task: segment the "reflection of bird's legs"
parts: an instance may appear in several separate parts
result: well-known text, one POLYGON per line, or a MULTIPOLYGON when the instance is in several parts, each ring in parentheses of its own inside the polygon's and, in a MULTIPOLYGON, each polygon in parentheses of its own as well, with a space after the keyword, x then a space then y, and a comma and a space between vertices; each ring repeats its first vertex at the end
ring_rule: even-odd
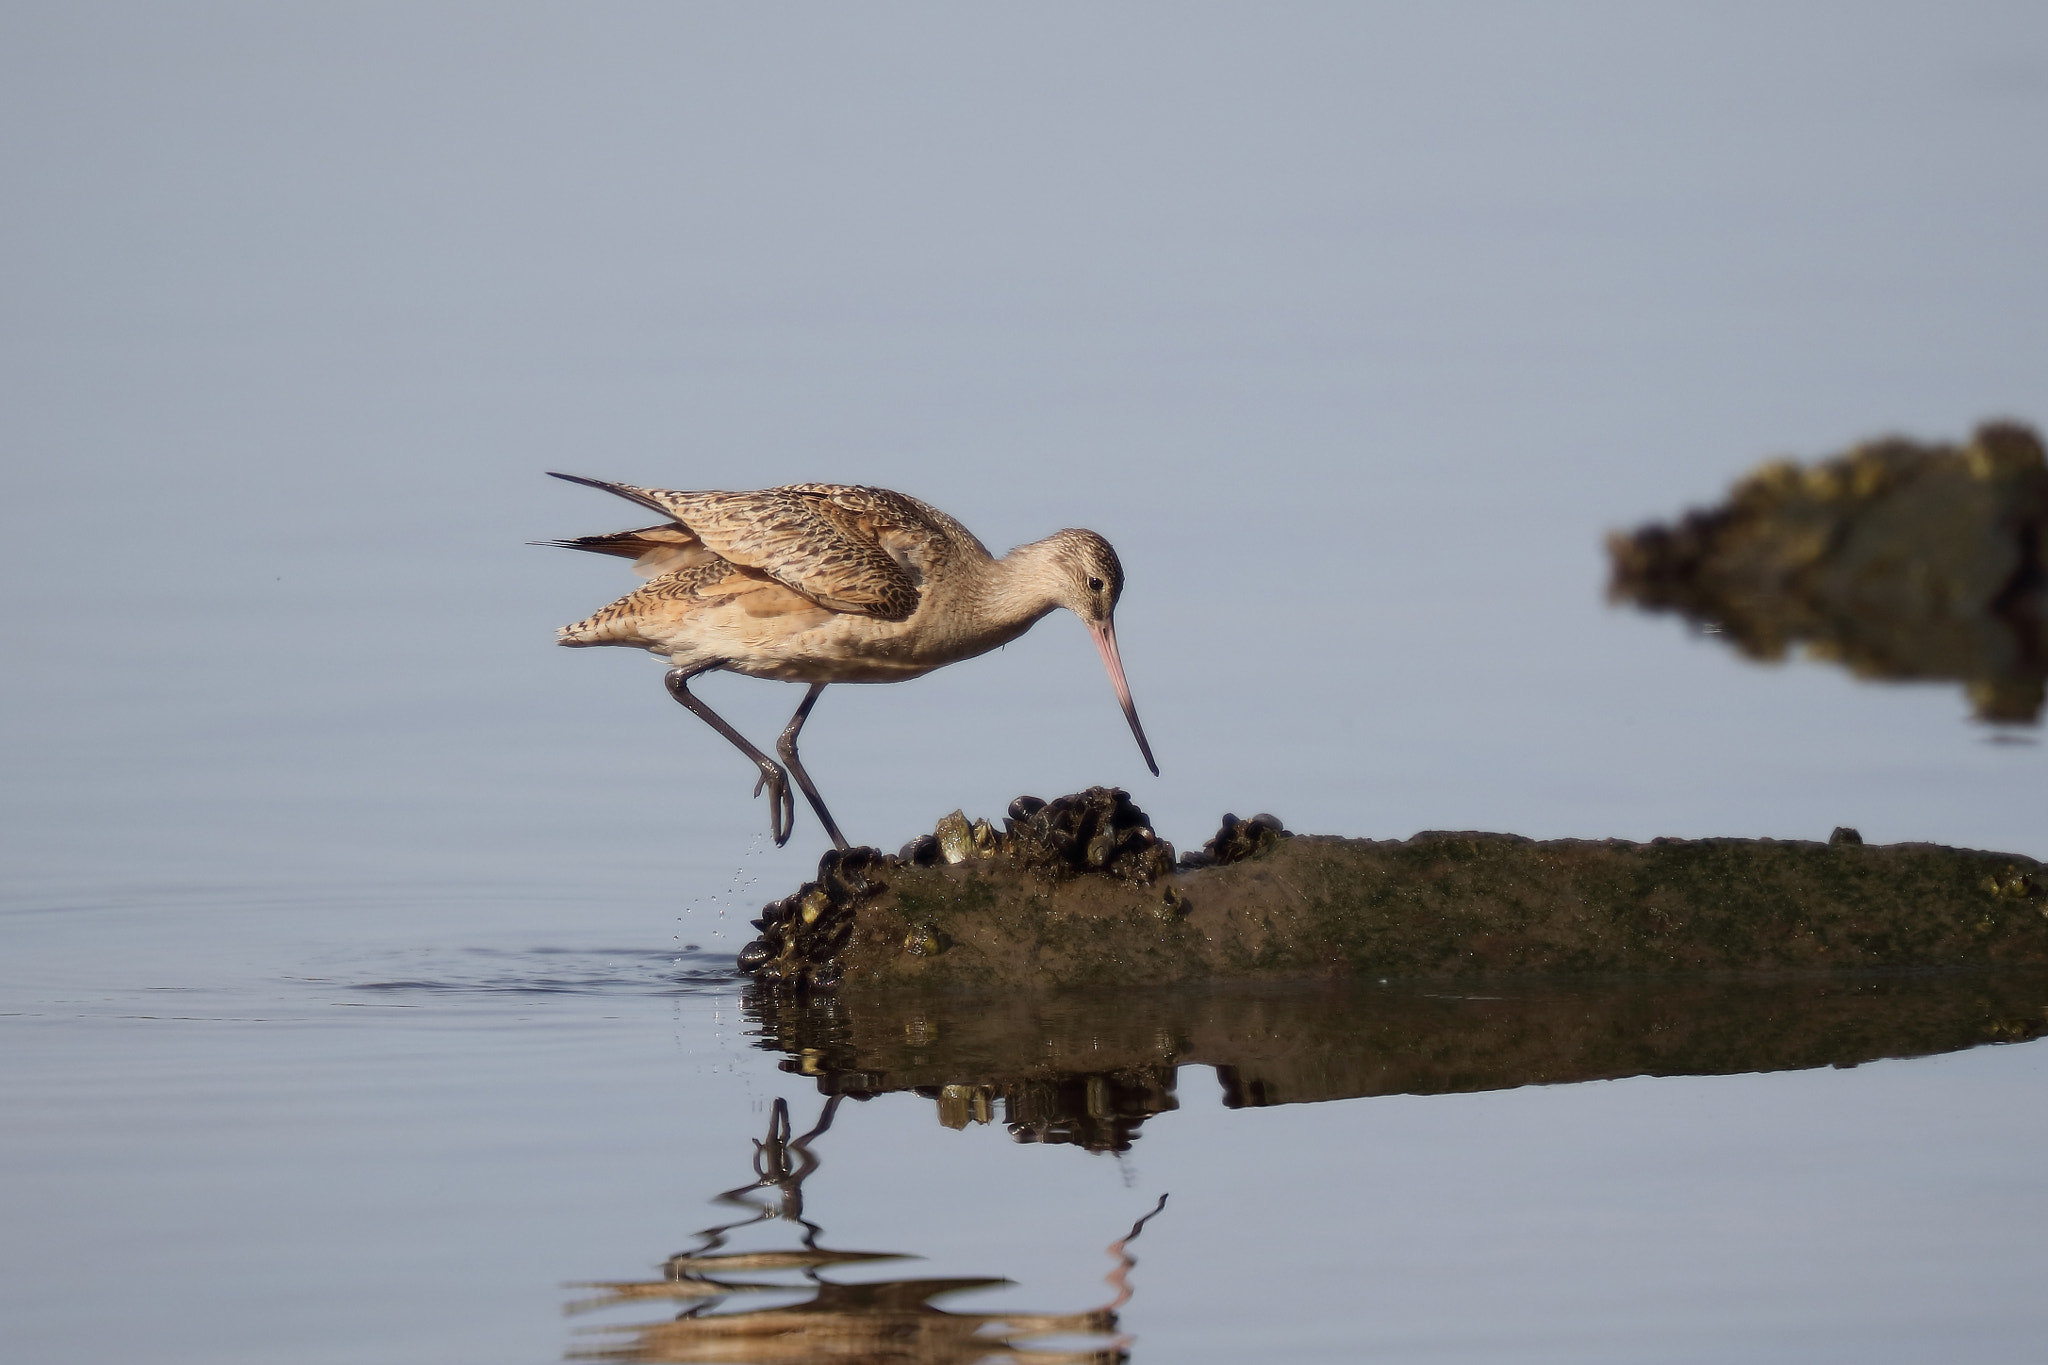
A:
POLYGON ((817 1158, 809 1153, 809 1144, 829 1130, 844 1095, 835 1093, 828 1098, 815 1125, 806 1134, 790 1142, 791 1149, 801 1152, 808 1167, 817 1165, 817 1158))
POLYGON ((1117 1258, 1119 1264, 1105 1279, 1117 1292, 1116 1297, 1100 1311, 1111 1314, 1129 1300, 1133 1292, 1127 1280, 1128 1273, 1137 1263, 1128 1250, 1128 1244, 1138 1236, 1145 1224, 1163 1210, 1168 1196, 1162 1194, 1153 1210, 1137 1220, 1126 1236, 1107 1247, 1108 1254, 1117 1258))
POLYGON ((766 1138, 755 1141, 754 1168, 757 1177, 752 1183, 719 1193, 715 1201, 750 1210, 752 1217, 698 1231, 699 1246, 669 1258, 669 1278, 676 1278, 692 1259, 703 1256, 725 1245, 730 1231, 778 1218, 798 1223, 804 1228, 803 1245, 813 1249, 821 1228, 802 1217, 802 1183, 819 1166, 819 1158, 808 1149, 810 1144, 829 1129, 843 1096, 829 1096, 815 1125, 802 1136, 793 1138, 787 1101, 778 1097, 772 1105, 766 1138), (749 1197, 766 1188, 774 1188, 780 1195, 779 1207, 767 1205, 749 1197))
POLYGON ((786 1101, 779 1097, 773 1103, 767 1137, 755 1144, 754 1168, 762 1183, 778 1185, 790 1177, 791 1171, 787 1158, 791 1125, 786 1101))
POLYGON ((789 1151, 798 1154, 799 1163, 789 1179, 780 1186, 783 1195, 781 1216, 786 1220, 799 1223, 806 1229, 803 1240, 806 1246, 814 1246, 819 1229, 803 1217, 803 1182, 817 1167, 820 1159, 809 1150, 810 1143, 829 1129, 843 1096, 836 1094, 828 1098, 815 1125, 807 1133, 789 1143, 789 1151))
MULTIPOLYGON (((726 667, 725 659, 689 666, 672 668, 665 677, 665 684, 673 697, 725 737, 757 766, 761 774, 755 789, 756 797, 765 785, 771 797, 771 833, 777 846, 785 845, 793 829, 794 805, 788 786, 787 775, 781 767, 756 748, 698 698, 688 691, 687 682, 700 674, 726 667)), ((812 795, 806 782, 806 795, 812 795)))
MULTIPOLYGON (((804 1225, 806 1246, 819 1230, 803 1218, 802 1184, 819 1166, 819 1157, 810 1150, 810 1144, 829 1130, 843 1097, 835 1094, 827 1099, 815 1124, 809 1131, 793 1139, 787 1101, 779 1097, 773 1102, 766 1138, 755 1141, 754 1167, 757 1178, 753 1183, 723 1192, 716 1198, 721 1202, 740 1205, 757 1211, 751 1223, 777 1217, 804 1225), (781 1195, 779 1209, 762 1205, 747 1196, 771 1187, 781 1195)), ((724 1243, 723 1233, 746 1224, 736 1223, 698 1233, 700 1237, 716 1236, 719 1244, 724 1243)))
POLYGON ((812 806, 837 849, 845 851, 849 846, 830 815, 814 785, 799 761, 796 749, 797 738, 813 706, 825 687, 826 683, 813 683, 776 744, 777 751, 812 806))

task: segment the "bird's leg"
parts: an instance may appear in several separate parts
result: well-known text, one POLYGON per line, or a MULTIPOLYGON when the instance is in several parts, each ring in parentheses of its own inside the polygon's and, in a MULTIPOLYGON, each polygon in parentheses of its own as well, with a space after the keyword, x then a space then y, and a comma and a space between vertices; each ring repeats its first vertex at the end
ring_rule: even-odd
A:
POLYGON ((700 674, 724 667, 724 659, 685 668, 674 667, 665 675, 665 684, 673 697, 726 738, 756 765, 761 775, 754 792, 757 797, 764 786, 768 789, 771 801, 771 833, 778 848, 786 843, 793 829, 795 804, 789 790, 787 775, 779 765, 756 748, 698 698, 688 690, 687 683, 700 674))
POLYGON ((797 738, 813 706, 827 683, 813 683, 776 744, 777 751, 806 796, 837 849, 844 851, 850 847, 827 810, 812 781, 799 761, 796 748, 797 738))

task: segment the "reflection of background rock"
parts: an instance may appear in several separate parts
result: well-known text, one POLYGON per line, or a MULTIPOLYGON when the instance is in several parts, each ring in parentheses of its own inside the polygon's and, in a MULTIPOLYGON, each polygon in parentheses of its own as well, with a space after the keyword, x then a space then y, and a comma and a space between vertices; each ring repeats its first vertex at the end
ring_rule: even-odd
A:
POLYGON ((1096 1150, 1123 1150, 1146 1117, 1176 1107, 1176 1069, 1187 1063, 1216 1067, 1226 1106, 1241 1107, 1379 1095, 1467 1092, 1638 1075, 1711 1075, 1845 1065, 2037 1038, 2048 1021, 2048 974, 1927 974, 1693 982, 1396 987, 1334 982, 1131 990, 1112 998, 1029 992, 791 999, 760 991, 749 1003, 764 1048, 789 1053, 783 1069, 815 1076, 822 1093, 863 1096, 906 1090, 932 1098, 948 1127, 1002 1119, 1019 1140, 1069 1142, 1096 1150))
POLYGON ((1610 538, 1613 598, 1711 623, 1751 657, 1777 660, 1795 642, 1870 679, 1962 679, 1981 720, 2030 723, 2040 717, 2048 668, 2048 575, 2043 575, 2048 526, 2048 470, 2039 436, 2022 426, 1993 423, 1962 447, 1884 440, 1812 466, 1769 463, 1735 486, 1724 506, 1610 538))

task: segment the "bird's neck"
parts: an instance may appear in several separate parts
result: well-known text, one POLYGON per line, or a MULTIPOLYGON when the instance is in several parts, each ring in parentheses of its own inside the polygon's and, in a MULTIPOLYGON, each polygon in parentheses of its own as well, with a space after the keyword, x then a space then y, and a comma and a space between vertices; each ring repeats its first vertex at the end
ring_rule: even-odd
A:
POLYGON ((1001 558, 980 558, 958 578, 959 612, 951 617, 971 632, 973 653, 1014 640, 1058 605, 1053 593, 1056 577, 1051 567, 1049 542, 1036 542, 1015 548, 1001 558))

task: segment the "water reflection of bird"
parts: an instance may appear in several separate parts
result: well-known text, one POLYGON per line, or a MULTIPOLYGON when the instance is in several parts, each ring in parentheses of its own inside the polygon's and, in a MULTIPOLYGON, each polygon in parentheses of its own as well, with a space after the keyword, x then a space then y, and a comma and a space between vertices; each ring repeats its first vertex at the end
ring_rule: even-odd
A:
POLYGON ((848 846, 797 757, 796 739, 824 686, 836 682, 888 682, 909 679, 1010 642, 1055 608, 1066 607, 1088 624, 1147 766, 1158 772, 1137 717, 1118 653, 1112 615, 1124 584, 1121 566, 1109 543, 1091 531, 1069 529, 995 557, 958 521, 914 498, 875 487, 805 484, 748 492, 677 492, 554 475, 628 498, 672 519, 643 529, 547 543, 629 558, 648 583, 559 634, 562 645, 643 647, 673 662, 665 681, 674 698, 713 727, 755 764, 771 798, 771 829, 778 846, 788 840, 795 814, 787 780, 792 774, 837 847, 848 846), (690 679, 718 669, 810 686, 776 745, 781 764, 762 753, 687 689, 690 679))
POLYGON ((818 1244, 822 1230, 803 1215, 802 1185, 819 1167, 810 1145, 830 1128, 842 1097, 833 1096, 810 1131, 793 1138, 786 1100, 774 1100, 767 1137, 755 1143, 754 1181, 719 1195, 719 1202, 745 1209, 747 1216, 700 1231, 696 1248, 668 1258, 662 1280, 585 1282, 602 1294, 566 1306, 577 1315, 663 1300, 688 1304, 674 1319, 597 1328, 604 1341, 569 1353, 570 1359, 654 1362, 790 1362, 828 1360, 894 1365, 970 1365, 1004 1359, 1022 1365, 1117 1365, 1129 1359, 1130 1338, 1119 1334, 1118 1311, 1131 1299, 1132 1242, 1165 1205, 1165 1196, 1107 1251, 1116 1264, 1106 1279, 1116 1295, 1100 1307, 1073 1313, 955 1312, 933 1302, 950 1295, 1008 1287, 1012 1282, 996 1276, 842 1281, 824 1279, 826 1270, 895 1258, 884 1253, 830 1250, 818 1244), (780 1221, 802 1227, 801 1249, 729 1252, 728 1239, 744 1228, 780 1221), (808 1298, 776 1307, 726 1308, 727 1299, 808 1291, 808 1298), (1077 1337, 1109 1337, 1108 1343, 1049 1348, 1041 1341, 1077 1337), (733 1278, 744 1273, 800 1276, 798 1283, 733 1278), (772 1204, 760 1196, 771 1188, 778 1196, 772 1204))

